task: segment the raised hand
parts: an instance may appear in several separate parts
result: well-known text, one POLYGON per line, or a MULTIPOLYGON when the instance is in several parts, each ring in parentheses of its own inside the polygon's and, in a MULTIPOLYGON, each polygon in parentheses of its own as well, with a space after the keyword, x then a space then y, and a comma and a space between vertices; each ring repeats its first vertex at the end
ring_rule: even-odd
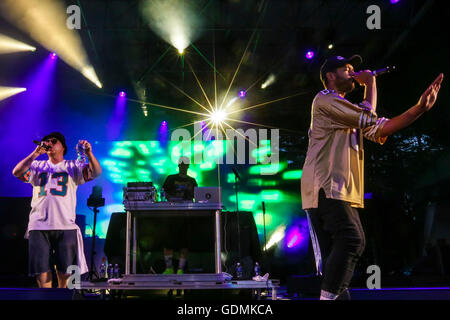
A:
POLYGON ((79 143, 80 144, 83 146, 86 154, 90 153, 92 151, 92 147, 90 143, 88 141, 84 140, 80 140, 79 143))
POLYGON ((421 96, 418 103, 419 107, 424 111, 428 111, 432 108, 436 101, 439 90, 444 76, 442 72, 425 91, 421 96))

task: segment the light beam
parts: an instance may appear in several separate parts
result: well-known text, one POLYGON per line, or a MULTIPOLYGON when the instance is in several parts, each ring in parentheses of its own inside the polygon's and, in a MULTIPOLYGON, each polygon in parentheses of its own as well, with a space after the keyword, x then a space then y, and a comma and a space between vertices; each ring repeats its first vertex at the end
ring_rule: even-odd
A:
POLYGON ((153 31, 165 41, 169 43, 178 50, 178 54, 182 55, 191 42, 200 36, 199 30, 203 19, 198 15, 195 7, 187 2, 182 0, 147 0, 141 2, 141 9, 143 16, 153 31))
POLYGON ((23 92, 27 90, 26 88, 12 87, 6 87, 0 86, 0 101, 1 101, 17 94, 23 92))
POLYGON ((0 35, 0 54, 4 54, 18 52, 24 52, 29 51, 33 52, 37 49, 34 47, 19 41, 4 35, 0 35))
POLYGON ((0 3, 0 13, 8 20, 22 30, 26 32, 36 41, 48 50, 57 54, 59 58, 78 71, 100 88, 102 87, 94 69, 89 61, 88 57, 78 33, 74 30, 70 30, 67 26, 67 14, 63 2, 51 0, 2 0, 0 3))

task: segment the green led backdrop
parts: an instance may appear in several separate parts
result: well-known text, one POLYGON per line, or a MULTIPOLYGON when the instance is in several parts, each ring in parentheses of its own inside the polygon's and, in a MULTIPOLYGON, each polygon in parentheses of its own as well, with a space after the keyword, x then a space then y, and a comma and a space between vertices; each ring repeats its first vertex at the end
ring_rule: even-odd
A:
POLYGON ((123 188, 128 182, 151 181, 159 191, 167 175, 177 173, 178 169, 176 161, 182 155, 190 157, 192 162, 196 155, 202 154, 203 161, 199 164, 191 163, 188 174, 196 179, 199 186, 221 186, 223 203, 225 211, 236 211, 236 201, 234 187, 235 179, 231 167, 237 169, 242 180, 238 182, 238 188, 239 210, 252 212, 256 223, 261 244, 263 244, 263 225, 262 202, 265 202, 266 213, 265 217, 267 242, 276 230, 287 230, 292 222, 302 216, 300 194, 300 186, 301 170, 297 168, 289 168, 288 161, 281 152, 279 156, 279 164, 260 164, 261 156, 270 153, 270 144, 265 140, 247 156, 255 160, 256 165, 226 164, 226 152, 233 152, 225 141, 196 141, 186 144, 171 141, 164 143, 157 141, 110 141, 95 143, 94 148, 95 153, 103 168, 103 175, 87 188, 82 186, 79 190, 79 198, 78 211, 86 215, 87 226, 86 231, 87 237, 92 235, 92 214, 86 206, 82 199, 87 199, 94 185, 102 185, 106 206, 101 208, 98 216, 96 234, 101 238, 105 238, 111 214, 115 212, 123 212, 123 188))

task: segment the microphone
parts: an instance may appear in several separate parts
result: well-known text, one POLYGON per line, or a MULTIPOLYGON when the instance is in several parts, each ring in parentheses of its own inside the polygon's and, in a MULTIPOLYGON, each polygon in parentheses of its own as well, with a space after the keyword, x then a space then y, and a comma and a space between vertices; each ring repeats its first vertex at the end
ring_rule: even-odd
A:
POLYGON ((384 74, 389 73, 395 70, 396 67, 394 66, 387 66, 387 67, 380 69, 372 71, 372 75, 376 77, 384 74))
POLYGON ((43 141, 39 142, 41 141, 33 140, 33 143, 43 148, 48 151, 51 147, 47 145, 45 145, 43 141))
POLYGON ((233 168, 232 169, 233 173, 234 173, 238 180, 242 180, 241 179, 237 171, 233 168))

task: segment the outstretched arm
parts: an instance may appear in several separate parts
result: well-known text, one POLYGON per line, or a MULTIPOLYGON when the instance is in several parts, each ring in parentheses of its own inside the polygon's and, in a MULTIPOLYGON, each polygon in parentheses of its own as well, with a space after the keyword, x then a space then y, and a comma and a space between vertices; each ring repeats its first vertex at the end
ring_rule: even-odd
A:
POLYGON ((391 119, 386 122, 379 133, 379 137, 386 137, 408 126, 418 119, 421 115, 432 108, 436 101, 437 97, 444 75, 441 73, 425 91, 421 96, 417 104, 412 107, 402 114, 391 119))

